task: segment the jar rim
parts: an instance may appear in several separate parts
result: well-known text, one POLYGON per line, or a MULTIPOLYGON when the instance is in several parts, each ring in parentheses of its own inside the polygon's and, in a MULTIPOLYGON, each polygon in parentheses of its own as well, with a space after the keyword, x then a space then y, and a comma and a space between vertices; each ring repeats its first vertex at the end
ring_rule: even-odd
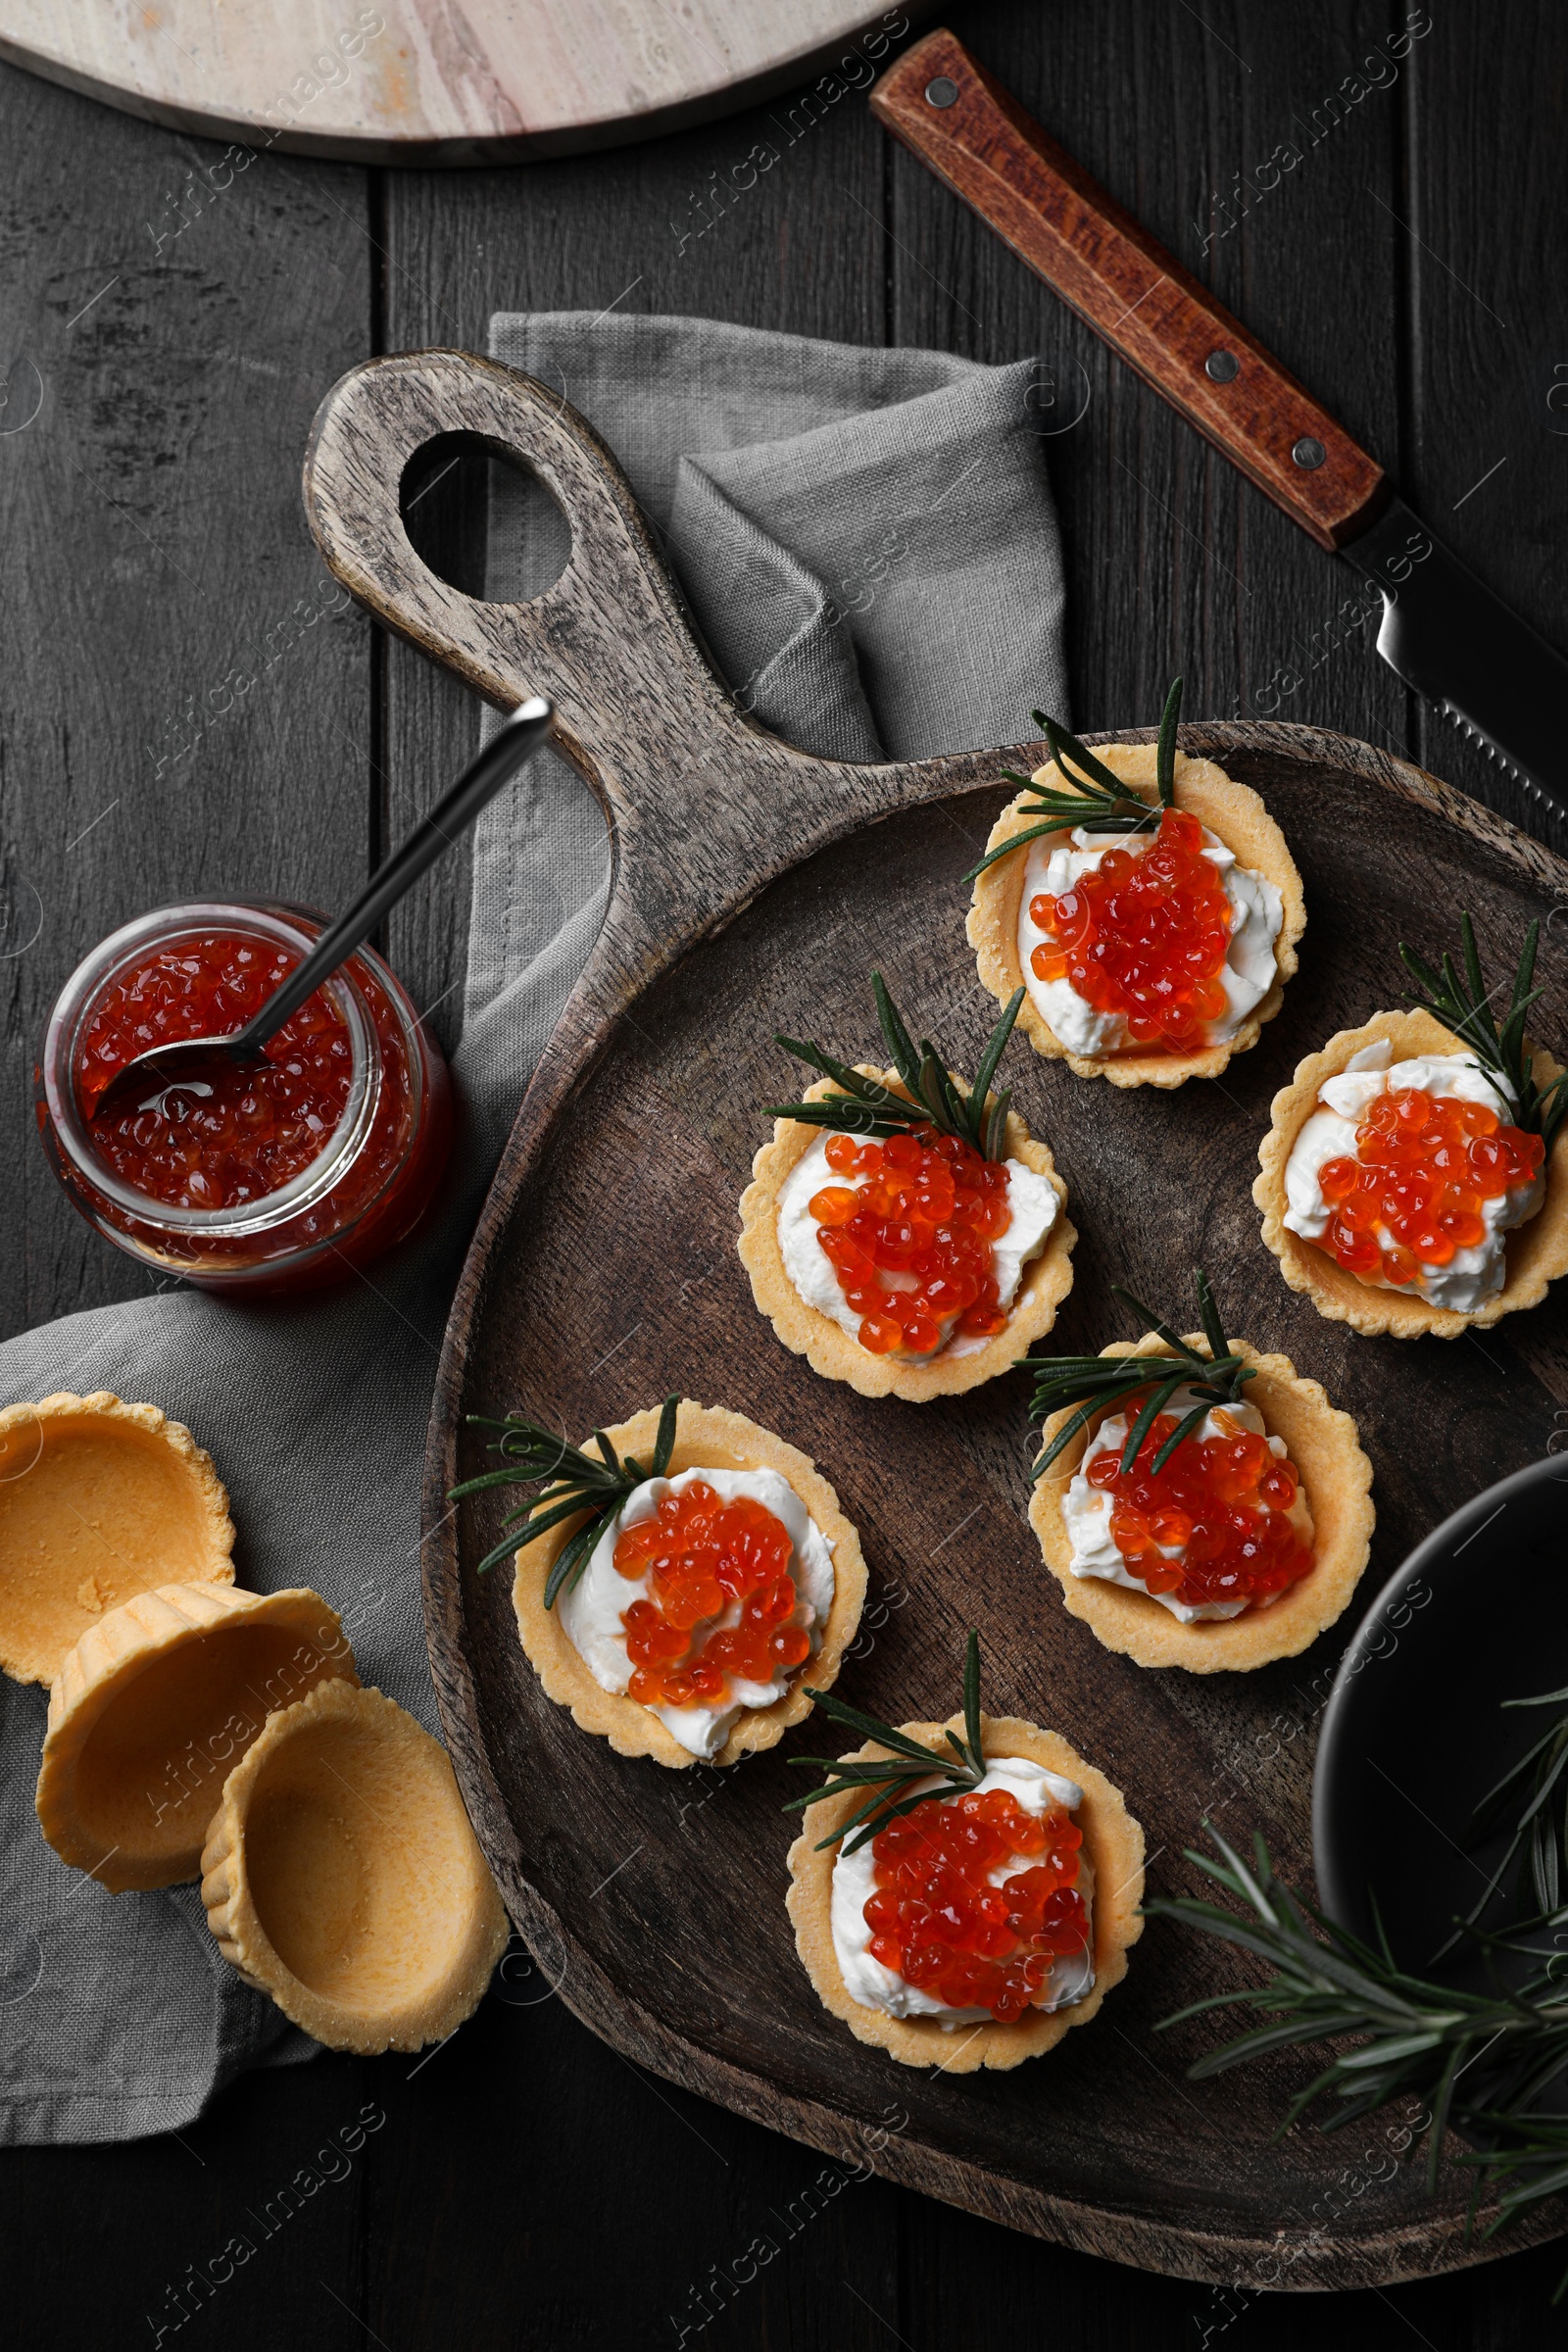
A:
POLYGON ((265 1232, 305 1212, 341 1181, 370 1137, 384 1075, 379 1038, 350 959, 322 984, 349 1030, 352 1059, 350 1093, 341 1116, 318 1153, 288 1183, 241 1208, 192 1209, 165 1202, 121 1181, 93 1148, 76 1090, 76 1052, 84 1022, 112 980, 150 946, 167 947, 183 936, 216 930, 247 932, 307 955, 329 918, 311 908, 281 903, 228 900, 182 903, 152 910, 114 931, 77 965, 55 1000, 45 1036, 41 1073, 44 1096, 58 1142, 79 1176, 110 1202, 144 1225, 203 1239, 241 1239, 265 1232))

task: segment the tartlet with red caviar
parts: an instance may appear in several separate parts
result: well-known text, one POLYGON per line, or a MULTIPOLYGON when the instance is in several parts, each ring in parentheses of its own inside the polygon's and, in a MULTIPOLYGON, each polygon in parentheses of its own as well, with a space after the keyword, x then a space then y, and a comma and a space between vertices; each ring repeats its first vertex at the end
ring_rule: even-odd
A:
POLYGON ((843 1758, 791 1758, 829 1776, 821 1788, 793 1802, 806 1821, 790 1851, 788 1907, 801 1959, 823 2005, 857 2036, 901 2063, 957 2074, 1013 2067, 1054 2047, 1071 2028, 1088 2023, 1126 1971, 1128 1950, 1143 1932, 1144 1838, 1119 1790, 1058 1736, 1020 1719, 987 1717, 979 1706, 978 1639, 969 1634, 962 1711, 944 1724, 915 1722, 892 1728, 827 1694, 818 1698, 822 1711, 862 1736, 866 1743, 843 1758))
POLYGON ((1549 1283, 1568 1271, 1568 1077, 1546 1051, 1532 1048, 1525 1035, 1540 925, 1532 922, 1516 968, 1511 1002, 1500 1024, 1492 1011, 1470 916, 1461 917, 1464 973, 1446 956, 1439 973, 1406 948, 1399 952, 1427 994, 1414 1009, 1383 1014, 1330 1039, 1275 1097, 1252 1197, 1263 1213, 1262 1236, 1291 1287, 1309 1296, 1321 1314, 1367 1335, 1451 1338, 1542 1301, 1549 1283))
POLYGON ((592 1437, 596 1456, 520 1415, 492 1423, 503 1467, 453 1490, 456 1498, 501 1484, 536 1485, 481 1569, 514 1556, 514 1603, 522 1646, 547 1695, 620 1753, 682 1769, 701 1761, 724 1766, 774 1743, 811 1709, 806 1680, 831 1685, 858 1627, 867 1578, 859 1541, 833 1489, 802 1451, 738 1413, 674 1397, 592 1437))
POLYGON ((983 984, 1003 1004, 1020 987, 1026 992, 1021 1024, 1038 1054, 1063 1060, 1078 1077, 1104 1077, 1114 1085, 1173 1088, 1193 1077, 1216 1077, 1279 1010, 1306 921, 1302 883, 1283 835, 1258 794, 1208 760, 1185 757, 1175 746, 1181 680, 1171 688, 1155 745, 1087 747, 1044 713, 1034 712, 1053 756, 1030 779, 1004 772, 1026 789, 998 817, 978 867, 967 927, 983 984))
POLYGON ((1192 1672, 1248 1671, 1301 1651, 1343 1614, 1366 1567, 1375 1519, 1370 1469, 1354 1421, 1281 1354, 1265 1354, 1225 1336, 1206 1277, 1199 1271, 1202 1332, 1182 1337, 1125 1291, 1116 1293, 1150 1328, 1138 1342, 1112 1344, 1099 1357, 1037 1359, 1034 1414, 1044 1422, 1029 1517, 1069 1612, 1086 1623, 1101 1643, 1149 1668, 1180 1667, 1192 1672))
POLYGON ((742 1197, 739 1252, 751 1278, 755 1300, 782 1342, 826 1378, 846 1382, 862 1394, 917 1401, 967 1391, 1008 1369, 1029 1343, 1049 1332, 1071 1286, 1075 1232, 1066 1215, 1067 1190, 1050 1153, 1011 1107, 1011 1090, 989 1091, 1022 1001, 1018 990, 993 1032, 972 1087, 956 1079, 929 1039, 917 1051, 879 974, 872 975, 879 1021, 895 1066, 844 1065, 812 1043, 778 1041, 822 1076, 799 1102, 770 1106, 775 1135, 756 1155, 753 1181, 742 1197))

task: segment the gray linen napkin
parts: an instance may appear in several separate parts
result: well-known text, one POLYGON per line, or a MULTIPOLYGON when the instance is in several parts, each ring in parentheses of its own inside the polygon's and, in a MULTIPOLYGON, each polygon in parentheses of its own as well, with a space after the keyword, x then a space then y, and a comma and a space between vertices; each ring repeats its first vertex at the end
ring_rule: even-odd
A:
MULTIPOLYGON (((991 370, 936 354, 851 348, 692 320, 554 316, 494 319, 492 351, 561 388, 613 446, 664 541, 715 659, 763 722, 808 747, 850 759, 977 748, 1015 739, 1033 703, 1064 711, 1059 544, 1029 399, 1031 364, 991 370)), ((238 1582, 257 1590, 313 1585, 343 1613, 363 1677, 436 1728, 418 1606, 418 1489, 424 1429, 444 1316, 467 1236, 526 1080, 597 935, 608 886, 608 843, 596 804, 564 762, 544 755, 484 817, 476 837, 463 1044, 454 1063, 468 1119, 436 1225, 422 1241, 325 1298, 242 1306, 184 1290, 67 1318, 0 1345, 0 1401, 101 1387, 163 1406, 212 1450, 233 1499, 238 1582)), ((181 2128, 238 2071, 309 2057, 316 2047, 227 1968, 207 1931, 197 1889, 112 1896, 44 1846, 30 1805, 46 1708, 43 1691, 0 1682, 0 2140, 29 2142, 122 2139, 181 2128)), ((491 593, 516 594, 549 581, 564 553, 557 510, 528 490, 496 501, 491 593)))

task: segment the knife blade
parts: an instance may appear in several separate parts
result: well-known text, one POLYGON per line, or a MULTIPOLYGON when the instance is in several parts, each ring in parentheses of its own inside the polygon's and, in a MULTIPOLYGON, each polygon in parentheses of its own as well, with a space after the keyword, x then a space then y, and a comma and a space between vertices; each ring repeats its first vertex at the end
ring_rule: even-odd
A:
POLYGON ((1377 651, 1402 680, 1453 719, 1539 801, 1568 812, 1568 662, 1502 603, 1395 494, 1382 469, 1231 313, 1077 164, 947 29, 937 29, 905 53, 870 92, 871 110, 889 130, 973 210, 1131 367, 1321 546, 1360 571, 1384 597, 1377 651))
POLYGON ((1392 496, 1375 522, 1339 552, 1381 590, 1385 604, 1376 649, 1403 682, 1430 700, 1520 782, 1532 797, 1556 808, 1568 808, 1568 763, 1565 760, 1563 714, 1568 711, 1568 662, 1504 605, 1464 564, 1435 538, 1402 500, 1392 496))

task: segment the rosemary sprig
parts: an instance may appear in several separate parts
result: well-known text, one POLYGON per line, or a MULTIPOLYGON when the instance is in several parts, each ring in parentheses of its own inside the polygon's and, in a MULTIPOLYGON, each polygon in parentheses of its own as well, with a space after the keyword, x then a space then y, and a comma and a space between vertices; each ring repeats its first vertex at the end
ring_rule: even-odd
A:
POLYGON ((1402 942, 1398 952, 1405 965, 1427 994, 1415 1000, 1476 1051, 1484 1071, 1505 1104, 1509 1122, 1542 1136, 1548 1152, 1568 1109, 1568 1070, 1544 1089, 1537 1086, 1525 1050, 1524 1029, 1529 1008, 1544 991, 1532 987, 1541 926, 1539 920, 1531 921, 1515 971, 1509 1006, 1500 1026, 1490 1008, 1493 992, 1486 989, 1471 917, 1467 910, 1460 919, 1464 974, 1462 980, 1449 954, 1443 955, 1441 973, 1402 942), (1513 1091, 1510 1097, 1494 1073, 1501 1074, 1513 1091))
MULTIPOLYGON (((1480 1801, 1470 1827, 1470 1840, 1477 1843, 1497 1830, 1516 1807, 1514 1827, 1505 1849, 1478 1901, 1434 1957, 1441 1960, 1468 1933, 1476 1929, 1492 1900, 1512 1873, 1514 1901, 1520 1917, 1529 1909, 1531 1896, 1538 1919, 1555 1913, 1561 1903, 1568 1863, 1568 1715, 1560 1715, 1480 1801)), ((1568 1703, 1568 1688, 1529 1697, 1501 1702, 1508 1710, 1568 1703)))
POLYGON ((1096 833, 1135 833, 1155 827, 1164 808, 1173 805, 1176 744, 1183 682, 1179 676, 1169 690, 1159 725, 1156 752, 1157 801, 1149 805, 1072 734, 1038 709, 1031 714, 1046 740, 1064 785, 1045 784, 1007 769, 1001 771, 1002 778, 1037 795, 1020 812, 1043 819, 987 854, 962 879, 969 883, 1003 858, 1043 835, 1081 825, 1096 833))
POLYGON ((1146 1388, 1151 1392, 1127 1435, 1120 1468, 1127 1473, 1154 1421, 1180 1388, 1188 1385, 1201 1400, 1185 1414, 1154 1456, 1151 1469, 1157 1474, 1178 1446, 1201 1423, 1212 1405, 1237 1403, 1244 1384, 1256 1375, 1227 1341, 1206 1272, 1197 1267, 1196 1276, 1200 1320, 1210 1352, 1206 1357, 1127 1290, 1113 1284, 1112 1291, 1173 1352, 1167 1355, 1023 1357, 1018 1363, 1037 1377, 1029 1417, 1043 1421, 1070 1405, 1078 1407, 1039 1456, 1030 1475, 1037 1481, 1071 1442, 1105 1406, 1131 1398, 1146 1388))
POLYGON ((884 1757, 858 1761, 792 1755, 789 1764, 825 1772, 830 1777, 822 1787, 785 1803, 785 1811, 803 1810, 839 1794, 870 1792, 840 1829, 820 1840, 813 1850, 822 1851, 855 1832, 844 1851, 853 1854, 889 1822, 909 1812, 928 1796, 943 1798, 977 1787, 987 1768, 981 1734, 979 1644, 976 1630, 967 1635, 963 1680, 964 1740, 950 1730, 945 1735, 955 1756, 927 1748, 901 1732, 825 1691, 811 1690, 808 1693, 831 1719, 893 1752, 884 1757), (935 1779, 935 1787, 919 1787, 935 1779))
POLYGON ((632 1455, 621 1459, 604 1430, 593 1432, 600 1459, 570 1445, 556 1432, 523 1416, 466 1416, 470 1425, 500 1430, 503 1434, 489 1448, 502 1457, 504 1466, 462 1483, 448 1492, 454 1502, 496 1487, 549 1482, 504 1522, 506 1534, 478 1565, 479 1575, 563 1522, 585 1510, 589 1514, 554 1559, 545 1585, 544 1603, 550 1609, 560 1592, 576 1587, 608 1516, 620 1508, 642 1483, 664 1476, 673 1450, 679 1400, 675 1394, 665 1399, 658 1427, 651 1467, 647 1469, 632 1455))
POLYGON ((1004 1089, 988 1104, 989 1090, 1024 998, 1024 988, 1017 988, 991 1034, 971 1089, 964 1096, 950 1076, 945 1057, 928 1038, 917 1051, 879 972, 871 974, 880 1026, 889 1054, 912 1101, 828 1055, 814 1041, 801 1042, 779 1034, 775 1042, 846 1092, 812 1101, 765 1107, 766 1115, 808 1123, 856 1136, 892 1137, 927 1123, 965 1142, 989 1161, 1004 1158, 1012 1089, 1004 1089))
POLYGON ((1253 1868, 1207 1823, 1220 1862, 1189 1848, 1189 1858, 1244 1908, 1243 1913, 1192 1898, 1152 1900, 1145 1910, 1253 1952, 1276 1972, 1265 1984, 1212 1995, 1160 2022, 1162 2031, 1212 2009, 1242 2005, 1270 2021, 1208 2052, 1187 2071, 1200 2081, 1281 2048, 1353 2035, 1364 2037, 1357 2048, 1339 2052, 1291 2103, 1280 2132, 1327 2093, 1341 2102, 1321 2128, 1334 2131, 1407 2095, 1428 2109, 1428 2189, 1436 2187, 1445 2130, 1450 2123, 1484 2140, 1457 2157, 1476 2174, 1476 2196, 1489 2185, 1499 2191, 1499 2210, 1487 2234, 1568 2184, 1568 2115, 1531 2110, 1568 2061, 1568 2000, 1552 1974, 1555 1951, 1518 1938, 1568 1924, 1568 1906, 1477 1941, 1488 1951, 1523 1954, 1542 1963, 1515 1986, 1479 1995, 1411 1976, 1397 1966, 1380 1926, 1378 1950, 1332 1923, 1274 1875, 1264 1839, 1255 1835, 1253 1868))

